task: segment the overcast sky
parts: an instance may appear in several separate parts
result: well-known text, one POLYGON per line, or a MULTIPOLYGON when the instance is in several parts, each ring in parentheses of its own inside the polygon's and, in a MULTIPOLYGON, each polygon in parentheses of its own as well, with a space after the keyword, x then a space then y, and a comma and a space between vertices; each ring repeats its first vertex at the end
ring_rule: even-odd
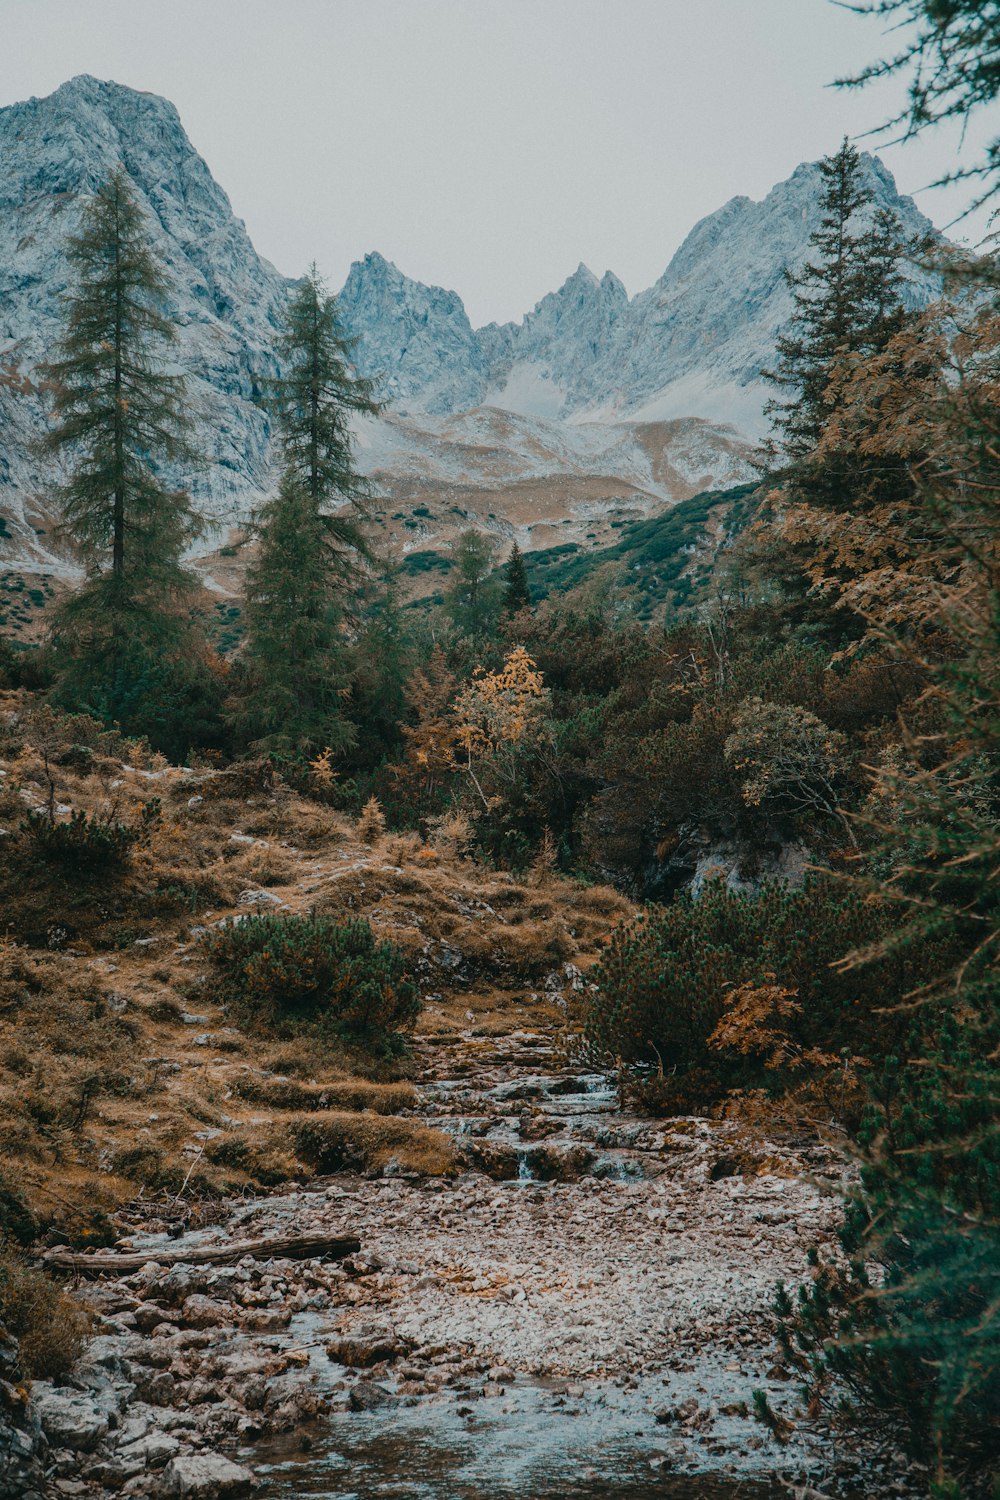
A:
MULTIPOLYGON (((168 96, 261 252, 287 274, 299 274, 313 258, 339 289, 353 260, 376 248, 412 277, 458 289, 475 324, 519 317, 584 261, 598 274, 613 268, 632 294, 654 282, 693 223, 738 193, 760 198, 802 160, 817 158, 880 122, 902 96, 899 84, 848 94, 827 85, 884 53, 880 22, 860 19, 826 0, 0 0, 0 104, 46 93, 82 71, 168 96)), ((957 161, 958 132, 940 130, 915 145, 879 148, 901 185, 940 226, 962 211, 971 189, 917 192, 957 161)), ((970 133, 965 159, 972 159, 989 122, 970 133)), ((982 215, 955 233, 975 238, 985 227, 982 215)))

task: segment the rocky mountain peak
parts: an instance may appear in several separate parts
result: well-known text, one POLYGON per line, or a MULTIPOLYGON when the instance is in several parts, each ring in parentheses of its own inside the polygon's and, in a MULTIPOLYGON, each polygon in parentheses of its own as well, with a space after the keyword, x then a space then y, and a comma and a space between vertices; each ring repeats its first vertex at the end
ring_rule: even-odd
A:
MULTIPOLYGON (((174 289, 170 311, 179 336, 172 359, 187 372, 196 419, 195 441, 208 463, 189 478, 207 513, 222 520, 269 484, 268 422, 259 404, 262 379, 275 370, 272 351, 276 314, 286 294, 287 280, 257 254, 226 195, 188 139, 174 105, 157 96, 81 74, 47 96, 0 109, 0 363, 29 376, 36 362, 51 356, 60 335, 63 295, 67 286, 66 237, 77 228, 82 203, 119 163, 125 167, 147 219, 152 247, 169 272, 174 289)), ((40 432, 46 416, 38 400, 25 399, 11 417, 22 433, 40 432)), ((20 489, 30 468, 20 444, 9 467, 10 484, 20 489)), ((14 504, 14 525, 24 520, 14 504)))
POLYGON ((338 300, 343 322, 357 342, 355 356, 359 370, 377 382, 380 397, 405 411, 416 397, 421 408, 435 414, 477 406, 484 390, 483 354, 460 297, 453 291, 412 280, 379 253, 373 252, 353 264, 338 300))
MULTIPOLYGON (((367 461, 381 473, 404 462, 460 481, 477 442, 496 455, 496 475, 534 472, 541 449, 576 465, 585 441, 610 454, 593 423, 621 433, 638 425, 695 419, 756 436, 767 392, 760 379, 792 308, 783 270, 804 263, 819 212, 820 166, 806 162, 760 201, 738 196, 694 227, 655 284, 631 299, 613 271, 599 277, 582 262, 558 289, 542 297, 520 322, 474 329, 458 292, 412 279, 382 254, 373 251, 352 266, 339 300, 343 322, 357 340, 357 367, 376 380, 390 415, 365 432, 367 461), (457 431, 464 413, 471 440, 450 451, 443 418, 457 431)), ((291 283, 257 254, 227 197, 190 141, 173 104, 157 96, 81 74, 45 97, 0 109, 0 370, 0 416, 6 440, 0 458, 0 506, 22 557, 38 550, 31 508, 40 481, 30 447, 47 418, 30 378, 37 363, 53 354, 60 332, 67 275, 65 244, 88 194, 121 162, 148 218, 152 248, 171 274, 178 341, 172 360, 188 374, 196 421, 195 439, 208 463, 189 479, 207 517, 220 525, 241 518, 271 483, 268 423, 260 402, 264 379, 273 372, 275 323, 291 283)), ((863 159, 878 203, 896 209, 908 234, 923 236, 931 227, 876 157, 863 159)), ((695 432, 687 456, 673 455, 674 468, 709 484, 733 458, 729 437, 704 444, 695 432)), ((935 278, 913 266, 906 289, 910 305, 923 305, 937 293, 935 278)), ((647 486, 643 458, 631 458, 630 478, 647 486)), ((546 457, 546 474, 565 460, 546 457)))

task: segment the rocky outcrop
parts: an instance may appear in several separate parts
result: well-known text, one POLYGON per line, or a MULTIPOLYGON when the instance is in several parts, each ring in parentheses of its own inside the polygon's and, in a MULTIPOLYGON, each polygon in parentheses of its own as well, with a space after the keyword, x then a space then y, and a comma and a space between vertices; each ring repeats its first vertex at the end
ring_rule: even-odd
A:
POLYGON ((355 355, 359 368, 376 381, 381 398, 405 413, 413 403, 430 414, 450 413, 479 405, 486 387, 486 359, 458 293, 412 281, 379 254, 373 253, 353 265, 339 299, 342 318, 357 341, 355 355))
POLYGON ((19 1352, 17 1343, 0 1325, 0 1494, 12 1500, 42 1500, 45 1485, 44 1462, 47 1450, 47 1443, 36 1411, 29 1408, 19 1376, 19 1352))
MULTIPOLYGON (((751 436, 761 432, 763 407, 769 391, 760 374, 773 360, 776 338, 787 326, 794 306, 783 272, 802 265, 810 255, 809 238, 819 222, 822 179, 818 163, 803 164, 759 202, 738 196, 694 227, 656 283, 630 300, 620 280, 609 271, 600 279, 582 263, 558 291, 546 295, 521 322, 472 330, 457 293, 421 286, 375 255, 353 266, 342 301, 365 373, 382 376, 389 398, 404 400, 407 410, 440 413, 485 403, 526 416, 547 419, 653 422, 689 417, 730 423, 751 436)), ((891 173, 877 157, 863 154, 863 171, 876 207, 895 211, 907 239, 920 240, 935 233, 932 223, 899 191, 891 173)), ((926 306, 940 292, 940 278, 915 262, 907 268, 903 299, 912 307, 926 306)))
POLYGON ((623 283, 609 270, 600 281, 583 263, 558 291, 545 296, 519 325, 507 325, 505 329, 483 329, 484 353, 489 352, 492 387, 488 398, 502 408, 555 418, 582 404, 597 403, 604 397, 606 359, 619 344, 630 303, 623 283))
POLYGON ((268 421, 260 405, 262 383, 275 369, 272 347, 276 313, 289 283, 257 254, 225 194, 189 141, 174 106, 164 99, 82 75, 42 99, 35 98, 0 110, 0 365, 7 378, 0 391, 4 417, 19 424, 0 464, 0 504, 26 536, 31 536, 30 504, 40 478, 25 449, 44 424, 44 407, 36 387, 38 362, 51 356, 58 336, 68 276, 64 241, 77 227, 84 200, 119 162, 128 170, 145 215, 151 246, 168 271, 175 289, 167 309, 179 332, 171 358, 188 376, 196 421, 193 442, 207 460, 203 469, 179 477, 190 482, 207 516, 219 522, 246 508, 245 499, 269 484, 268 421))

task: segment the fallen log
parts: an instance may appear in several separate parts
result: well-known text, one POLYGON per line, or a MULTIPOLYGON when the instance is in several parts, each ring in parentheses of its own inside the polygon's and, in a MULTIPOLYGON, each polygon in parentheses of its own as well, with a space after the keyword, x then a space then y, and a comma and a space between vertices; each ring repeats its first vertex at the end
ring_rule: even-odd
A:
POLYGON ((59 1248, 48 1251, 41 1258, 46 1269, 75 1272, 82 1275, 129 1274, 152 1262, 162 1266, 234 1264, 247 1255, 257 1260, 278 1259, 342 1259, 360 1249, 360 1240, 354 1236, 321 1231, 251 1240, 235 1240, 185 1249, 177 1245, 126 1252, 106 1251, 80 1252, 59 1248))

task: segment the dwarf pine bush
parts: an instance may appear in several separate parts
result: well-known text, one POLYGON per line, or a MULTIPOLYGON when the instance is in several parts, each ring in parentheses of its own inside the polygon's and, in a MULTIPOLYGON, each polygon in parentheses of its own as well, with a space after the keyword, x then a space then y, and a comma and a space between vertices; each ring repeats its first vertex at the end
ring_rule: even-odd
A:
POLYGON ((152 829, 160 819, 160 804, 157 798, 144 804, 136 823, 128 824, 116 819, 103 819, 75 809, 67 819, 59 820, 46 811, 30 810, 21 827, 22 838, 42 860, 76 876, 105 875, 128 864, 134 848, 147 840, 152 829))
POLYGON ((214 933, 206 940, 215 971, 214 991, 250 1026, 286 1036, 302 1030, 382 1045, 413 1025, 421 1007, 417 987, 406 973, 404 956, 395 944, 377 939, 366 919, 339 920, 311 913, 307 916, 259 915, 214 933))
POLYGON ((863 978, 834 966, 848 950, 876 942, 890 920, 885 905, 818 877, 796 889, 769 882, 757 892, 733 891, 720 882, 709 883, 697 898, 682 893, 669 906, 653 909, 615 929, 594 976, 597 984, 584 1021, 584 1042, 593 1056, 619 1059, 625 1064, 657 1064, 674 1080, 679 1094, 699 1103, 746 1083, 781 1082, 779 1075, 764 1079, 760 1062, 739 1050, 714 1048, 709 1042, 739 986, 779 986, 795 1002, 787 1025, 790 1044, 797 1049, 882 1055, 902 1021, 882 1012, 886 997, 905 993, 919 973, 924 955, 914 949, 888 954, 863 978))

